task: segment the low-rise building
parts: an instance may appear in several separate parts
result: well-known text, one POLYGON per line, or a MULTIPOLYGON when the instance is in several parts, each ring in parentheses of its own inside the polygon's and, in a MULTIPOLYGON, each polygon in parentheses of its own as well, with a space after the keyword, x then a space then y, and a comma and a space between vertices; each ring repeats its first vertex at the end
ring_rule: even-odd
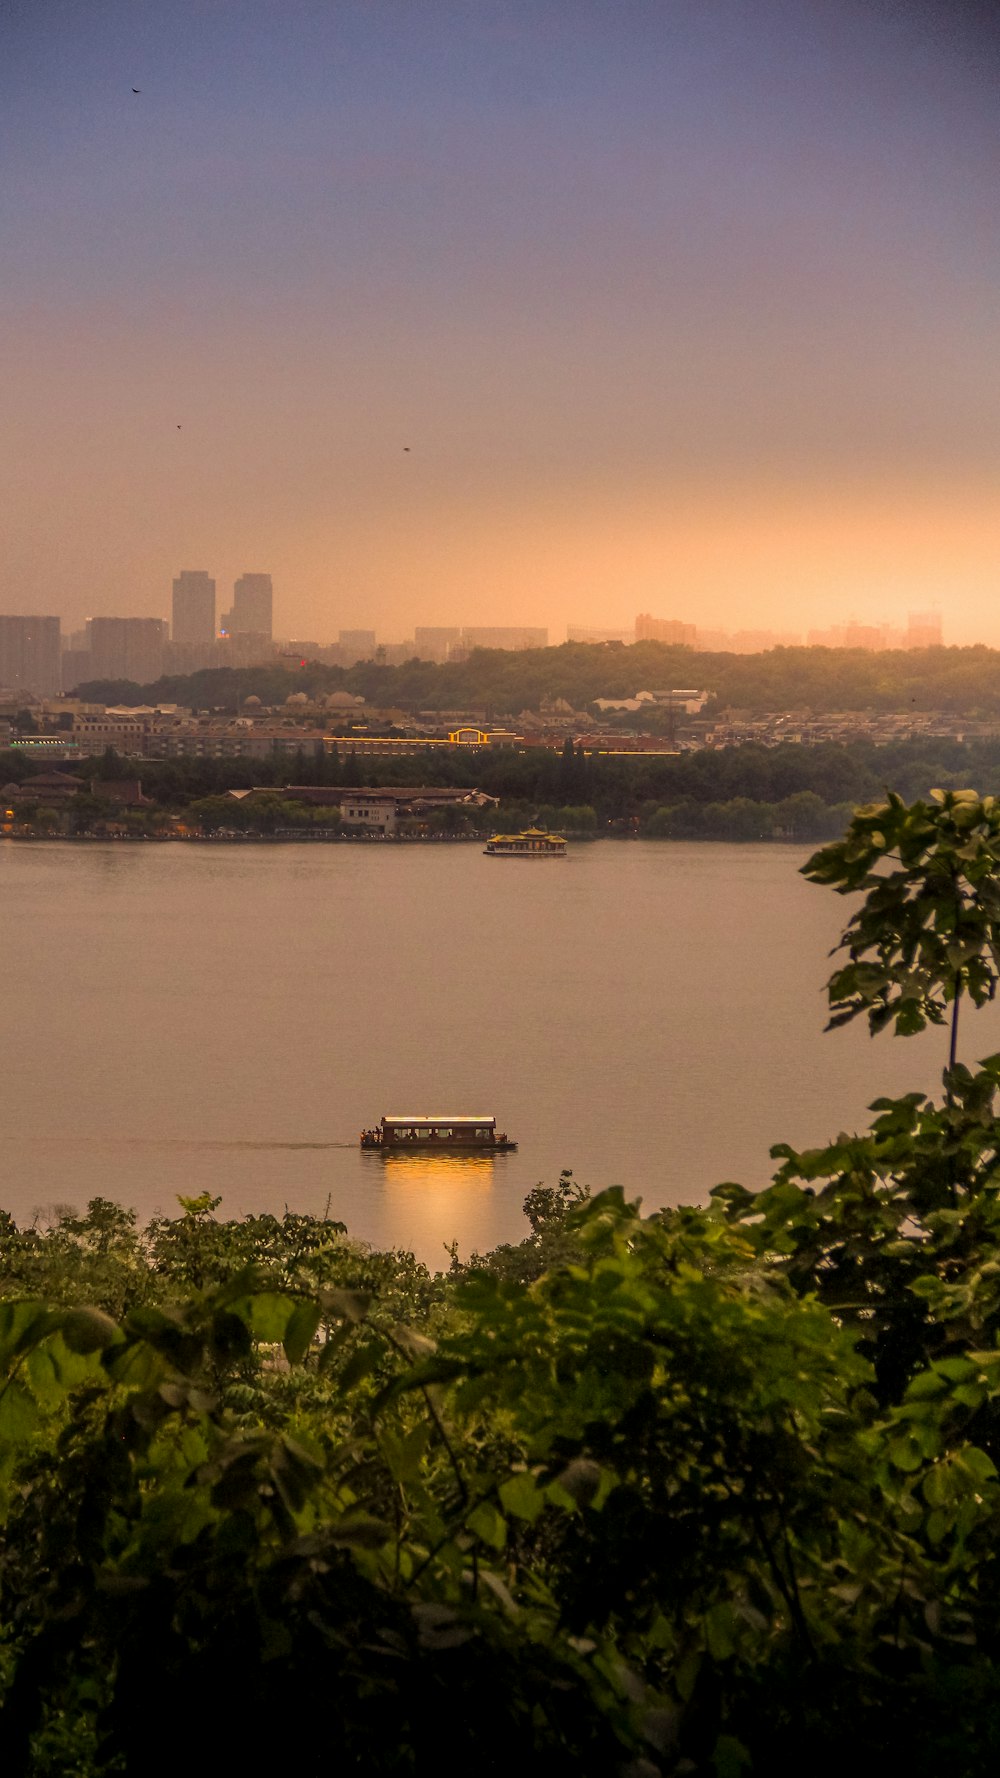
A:
POLYGON ((341 821, 344 826, 375 831, 385 834, 395 833, 397 826, 397 802, 394 797, 382 795, 376 792, 357 791, 345 797, 340 806, 341 821))
POLYGON ((53 771, 38 774, 20 785, 19 792, 22 800, 48 805, 63 805, 76 796, 87 787, 81 779, 70 774, 53 771))

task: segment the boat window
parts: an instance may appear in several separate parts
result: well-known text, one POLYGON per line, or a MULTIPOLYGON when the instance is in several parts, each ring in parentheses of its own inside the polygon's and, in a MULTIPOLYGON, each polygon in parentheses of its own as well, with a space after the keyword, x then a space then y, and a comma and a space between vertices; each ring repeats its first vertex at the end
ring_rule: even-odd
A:
POLYGON ((451 1137, 454 1133, 452 1127, 448 1126, 444 1126, 437 1129, 435 1133, 438 1137, 445 1138, 451 1137))

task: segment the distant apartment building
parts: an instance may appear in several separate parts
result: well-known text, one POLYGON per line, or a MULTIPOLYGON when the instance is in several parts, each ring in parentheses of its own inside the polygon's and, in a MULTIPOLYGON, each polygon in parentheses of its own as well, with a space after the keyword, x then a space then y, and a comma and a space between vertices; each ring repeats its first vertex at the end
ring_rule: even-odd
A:
POLYGON ((939 614, 931 612, 909 614, 903 644, 908 649, 916 649, 943 646, 942 618, 939 614))
POLYGON ((647 613, 637 615, 635 622, 635 641, 654 641, 674 645, 696 646, 698 633, 697 626, 676 620, 655 618, 647 613))
POLYGON ((233 606, 223 615, 221 627, 224 633, 230 637, 249 634, 270 641, 273 633, 273 588, 270 574, 256 572, 243 574, 234 584, 233 606))
POLYGON ((213 646, 211 664, 220 667, 244 667, 271 664, 278 654, 278 645, 262 634, 250 631, 236 634, 223 634, 213 646))
POLYGON ((373 659, 376 649, 376 638, 374 630, 340 630, 338 636, 338 646, 341 656, 341 661, 344 666, 351 666, 358 662, 373 659))
POLYGON ((548 647, 548 632, 546 628, 526 627, 463 627, 461 635, 461 645, 464 650, 470 651, 477 648, 513 651, 523 651, 548 647))
POLYGON ((61 665, 60 618, 47 616, 0 616, 0 688, 44 696, 55 695, 61 688, 61 665))
POLYGON ((301 755, 317 757, 322 750, 324 733, 320 729, 223 720, 198 719, 192 722, 149 728, 145 734, 143 750, 148 758, 237 758, 252 759, 295 758, 301 755))
POLYGON ((438 663, 442 663, 446 661, 451 650, 459 644, 461 637, 460 627, 430 626, 416 626, 414 634, 414 645, 413 652, 417 659, 438 663))
POLYGON ((88 620, 87 629, 90 660, 90 677, 97 679, 123 679, 145 684, 156 680, 163 672, 168 635, 166 621, 154 618, 97 617, 88 620))
POLYGON ((852 619, 846 624, 836 625, 824 630, 810 630, 807 634, 807 645, 852 649, 875 652, 902 645, 901 631, 892 631, 887 625, 863 625, 852 619))
POLYGON ((729 635, 722 651, 743 654, 761 653, 777 647, 789 647, 802 646, 802 633, 790 632, 779 632, 761 629, 746 629, 733 632, 729 635))
POLYGON ((216 635, 216 582, 205 570, 184 570, 173 581, 172 600, 171 638, 174 644, 184 648, 211 648, 216 635))
POLYGON ((938 613, 909 613, 905 630, 885 623, 863 624, 852 618, 848 622, 823 629, 809 630, 806 638, 808 646, 860 649, 870 652, 897 649, 916 649, 942 646, 942 619, 938 613))
POLYGON ((93 678, 92 659, 89 649, 83 648, 64 649, 61 658, 62 690, 67 693, 75 691, 77 687, 93 678))
POLYGON ((858 649, 874 652, 885 648, 889 642, 889 637, 885 626, 860 624, 852 621, 845 627, 844 638, 844 646, 850 649, 858 649))
POLYGON ((121 755, 143 755, 147 724, 136 712, 106 711, 82 712, 74 715, 72 723, 72 740, 77 751, 82 756, 93 756, 101 754, 110 746, 121 755))

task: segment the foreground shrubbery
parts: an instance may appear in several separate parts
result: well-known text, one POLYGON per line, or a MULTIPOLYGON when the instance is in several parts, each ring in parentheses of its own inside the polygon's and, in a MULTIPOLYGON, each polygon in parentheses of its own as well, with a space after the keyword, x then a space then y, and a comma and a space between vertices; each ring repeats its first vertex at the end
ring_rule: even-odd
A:
MULTIPOLYGON (((0 1437, 2 1444, 0 1738, 10 1769, 35 1775, 283 1765, 305 1773, 458 1771, 733 1775, 749 1770, 987 1772, 1000 1752, 995 1696, 1000 1678, 1000 1204, 1000 1057, 973 1071, 950 1065, 941 1104, 917 1095, 877 1103, 870 1130, 805 1154, 781 1148, 775 1183, 761 1194, 720 1186, 710 1206, 644 1216, 617 1188, 591 1200, 568 1180, 528 1198, 530 1239, 434 1279, 405 1255, 370 1255, 335 1224, 300 1217, 219 1223, 205 1197, 140 1235, 129 1216, 102 1202, 46 1232, 0 1229, 0 1437)), ((831 985, 832 1015, 911 1029, 956 1021, 961 1001, 988 999, 995 987, 1000 809, 962 793, 908 809, 898 799, 859 813, 846 840, 811 861, 814 878, 867 896, 831 985)))

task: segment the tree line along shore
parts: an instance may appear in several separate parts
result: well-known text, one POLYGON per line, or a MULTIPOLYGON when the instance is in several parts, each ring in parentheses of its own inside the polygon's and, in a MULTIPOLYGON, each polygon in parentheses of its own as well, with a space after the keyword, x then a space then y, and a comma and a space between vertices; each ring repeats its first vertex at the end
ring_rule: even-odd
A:
POLYGON ((1000 779, 1000 736, 960 742, 937 738, 889 744, 746 746, 640 758, 588 756, 568 742, 563 750, 421 752, 388 760, 310 753, 289 760, 131 760, 109 753, 73 764, 70 775, 80 788, 64 798, 31 788, 50 774, 48 763, 12 750, 0 754, 0 820, 9 834, 75 837, 113 829, 126 837, 221 834, 344 837, 336 804, 314 806, 294 793, 322 787, 449 787, 480 791, 496 802, 435 808, 400 828, 402 837, 471 837, 533 824, 583 836, 631 836, 652 839, 813 842, 841 832, 853 809, 880 796, 889 781, 910 797, 924 794, 932 784, 955 786, 975 779, 989 787, 1000 779), (123 779, 141 783, 142 803, 115 804, 114 789, 123 779), (235 789, 255 793, 238 799, 227 794, 235 789))

